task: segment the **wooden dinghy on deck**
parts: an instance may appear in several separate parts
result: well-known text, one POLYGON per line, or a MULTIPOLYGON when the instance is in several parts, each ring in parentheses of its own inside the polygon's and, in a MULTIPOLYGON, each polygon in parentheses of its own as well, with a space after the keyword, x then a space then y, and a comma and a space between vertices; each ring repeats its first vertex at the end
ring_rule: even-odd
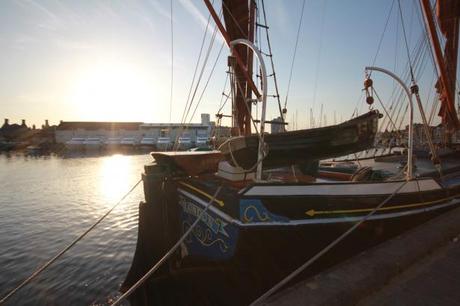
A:
MULTIPOLYGON (((276 167, 297 164, 310 161, 332 158, 349 154, 367 149, 373 146, 377 129, 378 119, 383 117, 378 111, 374 110, 360 116, 339 124, 325 127, 285 132, 274 134, 268 134, 264 136, 264 140, 268 148, 268 155, 264 158, 263 163, 264 167, 276 167)), ((257 135, 233 137, 222 144, 219 149, 221 150, 227 160, 231 161, 246 169, 252 167, 257 161, 257 156, 259 140, 257 135)))

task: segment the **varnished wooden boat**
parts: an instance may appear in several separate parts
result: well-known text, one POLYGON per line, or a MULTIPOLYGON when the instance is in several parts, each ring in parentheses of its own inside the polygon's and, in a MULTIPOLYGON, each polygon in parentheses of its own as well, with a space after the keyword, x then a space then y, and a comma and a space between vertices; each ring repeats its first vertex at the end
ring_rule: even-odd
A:
MULTIPOLYGON (((267 146, 267 155, 263 161, 264 167, 277 167, 308 162, 308 161, 326 159, 341 156, 367 149, 373 146, 377 129, 378 119, 382 116, 376 111, 371 111, 367 113, 340 124, 319 128, 292 131, 265 135, 264 139, 267 146)), ((219 147, 226 159, 246 169, 251 168, 257 161, 257 157, 259 141, 257 134, 249 136, 231 137, 219 147)))

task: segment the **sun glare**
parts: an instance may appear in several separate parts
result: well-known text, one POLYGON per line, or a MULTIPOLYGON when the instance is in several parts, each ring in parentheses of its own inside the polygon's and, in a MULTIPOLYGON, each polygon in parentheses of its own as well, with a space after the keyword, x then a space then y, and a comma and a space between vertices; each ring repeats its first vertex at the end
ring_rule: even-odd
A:
POLYGON ((88 70, 81 74, 74 86, 69 99, 76 113, 75 117, 81 120, 110 121, 142 121, 150 118, 145 116, 146 112, 153 113, 155 97, 154 81, 149 79, 136 68, 129 65, 112 64, 114 65, 99 65, 88 70))
POLYGON ((130 183, 129 180, 130 174, 132 171, 131 159, 129 157, 120 155, 113 155, 113 156, 106 158, 103 162, 101 166, 101 174, 99 184, 100 191, 103 196, 110 205, 114 202, 119 200, 122 197, 130 183))

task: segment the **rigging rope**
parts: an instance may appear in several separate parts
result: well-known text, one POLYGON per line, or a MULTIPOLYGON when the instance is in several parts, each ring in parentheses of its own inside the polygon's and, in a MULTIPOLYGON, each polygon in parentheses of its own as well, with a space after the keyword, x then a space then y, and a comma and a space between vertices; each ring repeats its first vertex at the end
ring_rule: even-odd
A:
MULTIPOLYGON (((399 17, 398 19, 396 15, 396 22, 395 41, 394 56, 393 71, 397 72, 398 63, 399 37, 399 17)), ((394 107, 396 107, 395 103, 396 103, 395 95, 396 95, 398 89, 401 89, 399 85, 396 81, 397 80, 392 79, 393 88, 389 100, 391 103, 389 108, 391 112, 391 117, 393 116, 395 111, 394 107)), ((381 131, 385 125, 385 120, 386 122, 387 117, 384 117, 381 123, 379 132, 380 131, 381 131)), ((387 130, 388 128, 388 123, 386 129, 387 130)))
POLYGON ((396 129, 396 125, 395 124, 389 115, 388 111, 387 110, 379 96, 376 90, 374 89, 376 88, 372 88, 373 92, 377 98, 377 99, 382 107, 384 111, 389 119, 389 120, 395 129, 396 129))
POLYGON ((225 92, 229 78, 229 73, 227 73, 226 76, 224 83, 223 89, 220 101, 219 106, 217 113, 218 115, 222 111, 225 106, 227 101, 228 101, 230 94, 227 95, 225 92), (225 96, 225 101, 224 99, 225 96))
POLYGON ((211 137, 213 137, 214 141, 212 144, 213 149, 216 149, 217 143, 219 142, 220 134, 222 123, 223 114, 221 113, 226 104, 230 97, 231 93, 230 91, 228 94, 225 93, 230 76, 230 71, 227 71, 226 76, 223 87, 221 97, 219 104, 219 108, 216 114, 217 121, 212 133, 211 137), (224 99, 225 96, 225 101, 224 99))
MULTIPOLYGON (((225 42, 223 42, 216 58, 214 63, 203 89, 202 90, 200 96, 191 116, 190 117, 188 121, 189 122, 184 122, 182 126, 181 131, 177 134, 175 144, 176 142, 176 150, 179 148, 178 139, 188 130, 190 125, 201 102, 207 87, 211 78, 213 74, 218 61, 220 57, 222 51, 225 44, 225 42)), ((198 87, 198 82, 197 85, 198 87)))
MULTIPOLYGON (((409 70, 412 82, 416 81, 415 80, 412 64, 410 58, 409 49, 407 41, 407 37, 405 29, 404 22, 402 18, 402 12, 401 8, 400 1, 398 0, 400 16, 404 35, 405 43, 407 54, 409 61, 409 70)), ((389 109, 391 110, 391 115, 386 117, 390 119, 395 114, 397 107, 393 108, 394 103, 402 98, 403 92, 401 88, 399 90, 399 94, 397 99, 393 99, 389 109)), ((391 13, 394 4, 394 0, 389 12, 385 26, 384 32, 382 34, 377 52, 374 58, 374 63, 375 63, 377 56, 379 52, 385 31, 386 30, 391 13)), ((423 48, 422 47, 424 42, 423 37, 420 42, 421 45, 420 48, 416 48, 414 51, 416 52, 416 63, 419 58, 420 52, 423 48)), ((382 122, 380 126, 380 130, 381 132, 385 126, 386 131, 391 122, 389 120, 385 125, 386 118, 382 122)), ((402 103, 398 112, 397 119, 399 116, 400 112, 402 108, 402 103)), ((406 115, 403 115, 401 119, 401 125, 403 120, 406 115)), ((393 97, 395 90, 395 86, 391 95, 393 97)), ((405 113, 407 112, 407 107, 405 113)), ((395 63, 396 66, 396 60, 395 63)), ((398 121, 398 119, 395 120, 398 121)), ((397 40, 396 43, 397 45, 397 40)))
POLYGON ((433 74, 432 81, 428 84, 430 84, 430 90, 423 109, 428 110, 429 106, 429 102, 431 101, 432 95, 434 91, 435 85, 437 79, 436 78, 436 74, 433 74))
MULTIPOLYGON (((304 14, 304 11, 306 0, 303 0, 301 12, 301 14, 298 27, 296 36, 296 40, 294 48, 294 51, 291 64, 288 82, 286 95, 285 99, 284 108, 286 109, 289 94, 292 76, 297 50, 300 32, 304 14)), ((265 10, 264 13, 265 15, 265 10)))
POLYGON ((184 120, 185 114, 186 116, 187 107, 189 103, 191 94, 194 87, 194 84, 196 76, 201 59, 203 49, 206 39, 210 22, 211 15, 209 14, 206 27, 204 32, 199 53, 195 67, 192 79, 187 98, 185 107, 182 116, 180 123, 186 122, 184 120))
POLYGON ((225 42, 223 42, 217 56, 215 61, 213 65, 207 80, 202 90, 199 98, 192 114, 190 117, 188 124, 190 124, 194 117, 198 107, 199 106, 201 102, 205 92, 213 74, 219 59, 222 51, 225 44, 225 42))
POLYGON ((433 122, 435 115, 437 112, 437 110, 440 104, 435 102, 437 102, 437 98, 435 95, 433 99, 434 100, 434 104, 433 102, 431 111, 430 115, 429 120, 430 125, 433 122))
MULTIPOLYGON (((397 98, 393 99, 389 109, 391 110, 391 114, 389 118, 394 116, 398 107, 393 107, 397 101, 401 100, 402 97, 405 98, 404 91, 400 88, 396 89, 394 86, 391 96, 392 98, 397 91, 400 94, 396 94, 397 98)), ((425 39, 424 35, 422 35, 417 46, 414 50, 415 56, 415 66, 417 66, 419 62, 421 54, 424 59, 424 47, 425 39)), ((413 70, 412 65, 410 59, 410 55, 408 54, 409 61, 408 66, 409 70, 407 76, 403 78, 405 80, 411 76, 413 76, 413 70), (409 72, 412 74, 410 76, 409 72)), ((385 123, 386 119, 385 117, 380 126, 380 131, 384 130, 388 130, 390 122, 385 123)), ((402 19, 398 19, 401 23, 403 28, 406 45, 406 51, 408 51, 408 47, 406 33, 402 19)), ((396 122, 398 121, 399 115, 403 106, 400 103, 399 111, 398 109, 396 122)), ((407 106, 404 114, 401 119, 402 121, 407 111, 407 106)), ((399 42, 396 40, 396 44, 399 42)), ((413 81, 414 77, 411 78, 413 81)), ((399 21, 397 24, 399 25, 399 21)), ((402 16, 402 14, 399 15, 402 16)), ((401 9, 400 12, 401 14, 401 9)))
MULTIPOLYGON (((419 78, 424 69, 418 69, 426 56, 426 37, 422 34, 419 41, 413 51, 415 60, 414 61, 414 69, 417 78, 419 78)), ((398 87, 398 89, 394 88, 391 97, 396 97, 392 101, 390 108, 392 110, 389 118, 396 115, 396 119, 394 121, 396 124, 399 120, 399 117, 403 108, 404 104, 402 103, 399 104, 399 109, 396 105, 397 101, 403 101, 406 97, 402 88, 398 87)), ((380 127, 380 131, 388 130, 390 124, 389 120, 385 125, 386 117, 382 122, 380 127)), ((406 83, 410 78, 409 65, 407 65, 407 69, 403 79, 406 83)), ((402 115, 401 119, 401 123, 398 125, 401 127, 403 121, 406 113, 408 109, 408 105, 406 105, 406 108, 402 115)))
POLYGON ((189 106, 185 115, 183 119, 183 123, 187 122, 189 112, 196 96, 200 83, 205 71, 206 65, 209 59, 215 40, 217 32, 217 26, 215 26, 211 38, 204 60, 202 64, 201 70, 196 84, 191 97, 189 101, 189 106))
MULTIPOLYGON (((323 41, 324 23, 327 1, 325 1, 327 0, 323 1, 323 8, 321 16, 320 35, 320 41, 316 63, 315 79, 313 91, 313 96, 312 109, 314 113, 314 111, 316 102, 318 83, 321 60, 322 50, 323 41)), ((320 114, 320 122, 322 122, 323 118, 321 118, 323 114, 320 114)))
MULTIPOLYGON (((425 61, 427 54, 426 48, 423 48, 422 54, 423 54, 419 59, 419 70, 416 76, 416 78, 423 74, 424 70, 425 70, 427 65, 427 61, 425 61)), ((402 119, 401 117, 401 122, 400 127, 402 124, 403 118, 405 118, 407 112, 408 106, 408 104, 404 113, 402 119)))
MULTIPOLYGON (((241 168, 245 171, 239 174, 245 174, 253 171, 265 158, 268 154, 269 148, 268 149, 268 144, 264 142, 263 137, 265 135, 261 135, 258 130, 257 125, 253 118, 251 113, 250 113, 248 104, 244 103, 245 106, 247 111, 250 115, 250 119, 253 125, 257 135, 259 143, 263 143, 264 145, 263 151, 263 155, 261 159, 256 161, 256 162, 253 166, 248 169, 245 169, 239 165, 233 155, 230 144, 230 141, 228 141, 228 145, 230 154, 233 162, 234 162, 236 166, 241 168)), ((243 90, 240 83, 236 82, 237 83, 237 87, 240 92, 243 92, 243 90)))
POLYGON ((176 134, 176 136, 174 144, 175 148, 172 150, 177 150, 179 146, 178 141, 178 140, 187 129, 186 123, 188 119, 189 114, 198 90, 200 83, 205 71, 206 65, 208 61, 213 47, 217 32, 217 26, 215 26, 214 29, 209 45, 207 52, 203 61, 201 70, 190 100, 188 104, 188 108, 185 113, 181 122, 182 126, 180 131, 176 134))
POLYGON ((412 82, 415 82, 415 79, 413 71, 412 66, 410 55, 410 54, 405 27, 404 19, 403 18, 401 5, 400 0, 398 0, 399 13, 401 21, 402 27, 406 50, 407 55, 410 69, 411 79, 412 82))
MULTIPOLYGON (((245 106, 248 114, 250 115, 251 122, 252 122, 257 135, 259 136, 259 140, 261 141, 261 137, 256 124, 249 109, 248 103, 244 103, 245 106)), ((235 82, 237 85, 237 90, 239 90, 242 95, 244 95, 244 91, 239 82, 235 81, 235 82)))
MULTIPOLYGON (((417 73, 417 75, 421 75, 423 72, 426 65, 421 67, 419 66, 424 64, 424 61, 421 59, 424 59, 426 55, 426 51, 427 50, 423 49, 423 56, 421 56, 418 58, 418 62, 416 65, 417 69, 419 69, 417 73)), ((409 107, 409 103, 407 103, 405 107, 404 111, 401 115, 400 122, 398 128, 399 129, 401 129, 402 126, 406 117, 409 107)), ((398 111, 398 113, 395 122, 397 122, 401 111, 403 107, 403 106, 402 102, 401 105, 398 111)))
POLYGON ((266 15, 265 10, 264 0, 261 1, 262 5, 262 9, 263 13, 266 36, 267 44, 269 52, 269 56, 271 64, 272 72, 276 94, 276 96, 280 113, 280 116, 283 123, 285 122, 283 113, 286 112, 286 106, 285 104, 284 111, 281 107, 280 95, 279 92, 278 85, 273 58, 273 55, 271 47, 271 43, 269 38, 268 29, 268 24, 266 15))
POLYGON ((122 295, 110 306, 114 306, 118 305, 136 290, 140 286, 168 259, 179 247, 201 220, 204 215, 207 211, 218 195, 222 188, 221 184, 216 191, 203 210, 199 214, 194 222, 178 241, 176 243, 153 267, 122 295))
MULTIPOLYGON (((248 169, 246 169, 240 166, 236 159, 234 158, 232 150, 230 141, 224 142, 219 148, 219 149, 226 143, 228 143, 229 152, 233 162, 236 166, 244 170, 243 171, 237 174, 246 174, 252 172, 265 158, 268 154, 269 149, 268 144, 263 141, 263 135, 260 133, 249 109, 248 103, 244 103, 245 106, 247 111, 250 116, 250 120, 253 125, 257 135, 259 143, 264 143, 263 154, 262 158, 256 161, 256 162, 253 166, 248 169)), ((242 94, 244 91, 239 82, 236 82, 237 86, 237 90, 239 90, 242 94)))
MULTIPOLYGON (((424 17, 423 19, 421 11, 422 9, 420 5, 418 6, 420 10, 417 10, 417 14, 419 18, 419 22, 423 27, 424 31, 422 31, 427 42, 428 40, 429 42, 429 38, 427 26, 425 22, 424 21, 424 17)), ((436 67, 436 62, 434 52, 430 46, 428 49, 431 56, 430 56, 433 66, 435 69, 435 73, 438 78, 439 78, 438 72, 436 67)))
POLYGON ((78 242, 82 239, 101 222, 133 191, 140 183, 142 180, 141 178, 125 195, 91 226, 83 233, 79 236, 71 243, 52 258, 33 272, 33 273, 16 287, 12 290, 0 300, 0 305, 4 303, 11 297, 19 290, 30 282, 48 267, 52 264, 71 248, 78 242))
MULTIPOLYGON (((379 42, 378 47, 376 53, 372 62, 372 66, 375 66, 376 61, 381 48, 381 47, 385 33, 389 23, 389 19, 390 19, 394 4, 395 0, 393 0, 389 11, 387 17, 383 32, 382 33, 379 42)), ((372 74, 372 70, 369 74, 369 76, 370 78, 372 74)))
POLYGON ((172 110, 173 98, 173 90, 174 70, 174 38, 173 17, 173 0, 170 0, 170 17, 171 37, 171 70, 170 91, 170 103, 169 122, 171 123, 172 110))
POLYGON ((314 256, 278 283, 265 293, 250 304, 250 306, 256 305, 260 303, 270 296, 285 285, 304 270, 312 264, 319 258, 326 253, 350 234, 363 223, 369 219, 376 212, 394 197, 409 181, 404 181, 393 193, 366 215, 362 219, 356 223, 349 229, 324 248, 314 256))

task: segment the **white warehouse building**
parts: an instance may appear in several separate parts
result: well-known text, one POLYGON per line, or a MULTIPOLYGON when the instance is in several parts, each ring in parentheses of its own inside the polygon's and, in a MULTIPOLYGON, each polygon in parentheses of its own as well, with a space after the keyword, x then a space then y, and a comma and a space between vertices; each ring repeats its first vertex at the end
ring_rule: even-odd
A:
POLYGON ((209 143, 211 132, 214 126, 214 122, 210 122, 210 114, 201 114, 201 123, 182 124, 178 123, 153 123, 131 122, 83 122, 61 121, 57 127, 55 133, 55 138, 57 143, 65 144, 79 140, 83 142, 89 139, 93 140, 98 139, 101 144, 107 143, 114 144, 118 143, 125 144, 128 142, 134 145, 149 145, 158 147, 160 149, 169 149, 175 146, 179 148, 185 149, 196 146, 203 146, 209 143))

